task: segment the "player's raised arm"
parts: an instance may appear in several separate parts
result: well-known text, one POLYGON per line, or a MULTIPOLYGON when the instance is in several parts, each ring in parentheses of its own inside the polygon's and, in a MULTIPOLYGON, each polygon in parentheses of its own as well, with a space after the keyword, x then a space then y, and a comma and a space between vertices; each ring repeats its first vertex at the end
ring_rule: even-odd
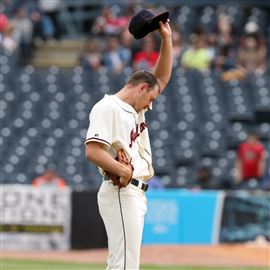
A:
POLYGON ((170 79, 172 68, 173 58, 172 39, 171 35, 172 35, 170 26, 168 22, 164 23, 160 21, 159 24, 160 26, 159 31, 162 41, 160 49, 160 53, 159 58, 156 65, 154 73, 158 80, 160 87, 160 92, 162 92, 166 86, 170 79))

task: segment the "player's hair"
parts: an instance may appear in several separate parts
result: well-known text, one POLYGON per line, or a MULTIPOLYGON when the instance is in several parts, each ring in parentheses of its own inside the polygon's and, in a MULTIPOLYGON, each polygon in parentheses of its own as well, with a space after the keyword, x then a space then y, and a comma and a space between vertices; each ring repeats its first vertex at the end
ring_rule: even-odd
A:
POLYGON ((157 85, 159 86, 158 80, 157 79, 154 74, 153 74, 150 72, 144 70, 140 70, 132 74, 130 78, 128 79, 127 84, 134 86, 136 86, 141 83, 147 83, 149 86, 149 90, 151 90, 157 85))

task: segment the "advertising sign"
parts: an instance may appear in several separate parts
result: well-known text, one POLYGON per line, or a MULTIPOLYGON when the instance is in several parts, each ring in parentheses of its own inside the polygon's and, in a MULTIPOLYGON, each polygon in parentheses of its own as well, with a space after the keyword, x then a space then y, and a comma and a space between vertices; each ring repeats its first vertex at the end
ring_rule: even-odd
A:
POLYGON ((0 236, 1 246, 6 250, 47 250, 51 249, 64 250, 69 249, 70 245, 70 230, 71 208, 71 193, 69 188, 59 189, 48 187, 36 188, 26 185, 0 185, 0 236))
POLYGON ((167 190, 152 190, 147 193, 148 205, 148 211, 145 219, 145 223, 143 239, 143 244, 153 244, 157 243, 162 244, 204 244, 217 243, 218 241, 221 216, 224 196, 223 192, 209 191, 167 190))

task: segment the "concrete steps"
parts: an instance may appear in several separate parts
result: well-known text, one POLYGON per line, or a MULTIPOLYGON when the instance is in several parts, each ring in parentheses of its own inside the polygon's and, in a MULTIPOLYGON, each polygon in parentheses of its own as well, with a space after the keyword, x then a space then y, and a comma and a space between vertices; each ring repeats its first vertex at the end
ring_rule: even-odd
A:
POLYGON ((78 59, 80 52, 84 49, 85 40, 73 40, 51 41, 45 42, 39 45, 35 51, 32 59, 31 64, 37 67, 44 67, 57 66, 65 68, 70 68, 76 66, 78 63, 78 59))

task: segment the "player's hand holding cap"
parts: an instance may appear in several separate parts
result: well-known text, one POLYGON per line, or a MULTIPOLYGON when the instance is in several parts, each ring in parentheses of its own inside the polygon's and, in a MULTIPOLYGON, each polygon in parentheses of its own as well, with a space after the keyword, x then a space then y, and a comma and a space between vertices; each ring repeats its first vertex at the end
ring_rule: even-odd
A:
POLYGON ((155 13, 148 9, 143 9, 133 15, 129 23, 129 31, 136 39, 140 39, 144 37, 151 32, 155 31, 155 30, 159 29, 159 21, 161 21, 164 23, 168 21, 169 16, 169 12, 164 12, 159 14, 155 14, 155 13))

